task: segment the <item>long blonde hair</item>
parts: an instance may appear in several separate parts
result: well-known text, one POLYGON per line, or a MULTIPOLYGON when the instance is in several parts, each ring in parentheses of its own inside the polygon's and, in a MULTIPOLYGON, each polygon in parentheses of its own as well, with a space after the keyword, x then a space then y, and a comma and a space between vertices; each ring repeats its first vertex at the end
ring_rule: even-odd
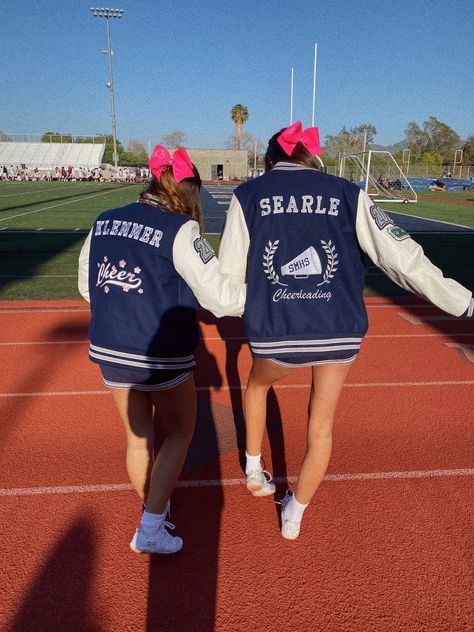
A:
POLYGON ((184 215, 193 219, 199 223, 201 233, 204 232, 203 220, 199 194, 202 183, 199 173, 193 164, 194 177, 186 178, 177 183, 174 177, 170 166, 165 166, 158 180, 154 174, 148 186, 140 196, 140 201, 150 205, 155 206, 184 215))

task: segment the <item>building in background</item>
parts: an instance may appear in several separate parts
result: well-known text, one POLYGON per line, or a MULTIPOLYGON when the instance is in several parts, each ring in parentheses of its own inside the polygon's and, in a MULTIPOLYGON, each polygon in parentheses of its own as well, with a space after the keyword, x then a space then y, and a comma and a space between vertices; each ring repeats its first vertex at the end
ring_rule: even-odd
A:
POLYGON ((248 170, 248 152, 244 150, 212 149, 186 149, 191 159, 196 166, 203 180, 243 180, 247 178, 248 170))

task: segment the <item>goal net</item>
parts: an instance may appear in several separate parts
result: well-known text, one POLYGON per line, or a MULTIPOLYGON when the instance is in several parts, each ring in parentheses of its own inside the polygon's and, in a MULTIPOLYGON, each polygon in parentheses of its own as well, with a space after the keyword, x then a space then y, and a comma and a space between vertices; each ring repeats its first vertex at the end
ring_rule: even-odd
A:
POLYGON ((384 151, 369 150, 364 152, 340 154, 339 175, 357 184, 366 191, 374 201, 383 202, 392 202, 413 203, 417 201, 417 195, 390 152, 384 151))

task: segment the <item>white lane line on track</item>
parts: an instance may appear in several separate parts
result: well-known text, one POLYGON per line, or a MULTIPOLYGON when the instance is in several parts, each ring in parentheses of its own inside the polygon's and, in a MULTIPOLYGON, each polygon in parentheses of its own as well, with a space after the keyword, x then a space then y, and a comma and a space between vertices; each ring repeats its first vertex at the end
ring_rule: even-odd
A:
MULTIPOLYGON (((344 388, 406 387, 425 386, 457 386, 474 385, 474 380, 454 380, 452 381, 431 381, 409 382, 390 382, 358 383, 350 383, 344 384, 344 388)), ((84 391, 62 391, 40 392, 0 393, 0 398, 43 397, 80 396, 87 395, 110 395, 110 390, 86 390, 84 391)), ((221 392, 239 390, 243 390, 244 386, 231 385, 233 386, 223 386, 217 389, 213 387, 196 387, 197 392, 221 392)), ((273 388, 277 390, 309 388, 309 382, 301 384, 274 384, 273 388)))
MULTIPOLYGON (((445 477, 474 477, 474 469, 470 468, 445 470, 441 469, 429 470, 399 471, 359 473, 329 474, 324 477, 323 482, 343 482, 377 480, 404 479, 436 478, 445 477)), ((132 485, 127 483, 108 483, 110 484, 81 485, 17 488, 0 488, 0 497, 12 497, 53 494, 67 494, 113 492, 133 491, 132 485)), ((177 487, 181 488, 235 486, 242 486, 246 484, 246 479, 242 478, 229 479, 191 480, 178 480, 177 487)), ((296 482, 296 475, 286 477, 275 477, 274 481, 278 483, 296 482)))
MULTIPOLYGON (((474 337, 474 331, 471 333, 452 333, 446 334, 442 333, 438 334, 401 334, 397 335, 381 334, 368 335, 364 338, 386 339, 405 338, 445 338, 450 339, 454 337, 458 338, 462 337, 466 337, 470 338, 474 337)), ((88 344, 90 340, 82 340, 43 341, 28 341, 0 342, 0 346, 23 346, 28 345, 32 346, 43 345, 58 345, 81 344, 88 344)), ((220 341, 225 342, 230 341, 247 342, 247 337, 217 337, 209 337, 199 338, 203 341, 220 341)))
POLYGON ((425 323, 432 322, 455 321, 459 319, 467 321, 468 320, 473 320, 466 317, 458 317, 446 315, 431 315, 425 316, 399 312, 398 315, 406 320, 411 324, 416 326, 425 323))
POLYGON ((98 193, 96 193, 86 196, 80 198, 80 200, 76 199, 63 202, 38 209, 33 210, 7 217, 1 218, 0 217, 0 221, 6 221, 11 219, 28 215, 40 212, 47 210, 65 205, 81 202, 84 200, 99 196, 110 194, 128 187, 128 185, 126 186, 119 187, 98 193))
POLYGON ((26 313, 30 314, 39 313, 71 313, 86 312, 90 312, 90 309, 88 307, 80 308, 82 307, 74 308, 64 308, 58 307, 56 308, 47 308, 45 309, 41 308, 33 309, 35 308, 28 309, 6 308, 0 309, 0 315, 4 314, 9 315, 21 313, 26 313))
MULTIPOLYGON (((68 313, 66 312, 89 311, 88 307, 80 308, 82 307, 74 308, 65 307, 49 308, 20 308, 13 307, 9 308, 0 308, 0 314, 25 313, 38 313, 61 312, 68 313)), ((367 309, 378 308, 390 308, 403 309, 404 307, 411 308, 432 308, 432 305, 412 304, 406 304, 406 305, 398 303, 380 304, 369 304, 371 303, 365 305, 367 309)), ((473 319, 454 317, 453 315, 452 320, 455 321, 465 321, 473 319)), ((220 233, 205 233, 215 235, 220 233)))
POLYGON ((41 341, 31 342, 27 341, 19 342, 0 342, 0 346, 25 346, 30 345, 28 346, 47 345, 59 345, 82 344, 88 344, 90 340, 70 340, 68 341, 41 341))
POLYGON ((77 274, 36 274, 32 275, 0 275, 0 278, 13 279, 22 279, 45 278, 77 278, 77 274))

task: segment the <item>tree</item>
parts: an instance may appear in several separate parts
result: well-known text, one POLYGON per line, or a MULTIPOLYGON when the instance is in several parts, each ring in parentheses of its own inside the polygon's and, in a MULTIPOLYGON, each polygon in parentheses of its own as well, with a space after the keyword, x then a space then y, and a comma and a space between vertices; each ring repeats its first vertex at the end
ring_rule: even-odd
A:
POLYGON ((127 153, 134 157, 136 161, 148 161, 148 156, 144 144, 137 140, 131 139, 127 146, 127 153))
MULTIPOLYGON (((113 135, 109 134, 105 135, 97 134, 97 136, 101 137, 102 141, 105 141, 105 149, 103 159, 103 163, 114 164, 113 155, 113 135)), ((122 143, 117 138, 116 141, 118 158, 118 162, 122 163, 126 162, 126 152, 124 147, 122 143)))
POLYGON ((421 163, 425 165, 430 165, 430 166, 434 165, 441 166, 443 163, 443 157, 440 153, 426 152, 421 155, 421 163))
POLYGON ((412 154, 412 160, 419 160, 422 154, 427 151, 429 140, 429 136, 426 130, 422 130, 416 122, 410 122, 405 131, 407 148, 409 149, 412 154))
POLYGON ((73 142, 72 134, 61 134, 57 132, 52 132, 50 131, 43 134, 41 138, 41 142, 67 143, 73 142))
POLYGON ((451 128, 446 124, 440 121, 431 115, 423 124, 423 128, 420 128, 418 124, 414 122, 410 122, 405 130, 407 146, 412 152, 412 160, 416 162, 420 160, 424 154, 439 154, 444 162, 452 160, 455 150, 459 147, 460 141, 459 135, 451 128))
POLYGON ((235 126, 236 149, 240 149, 241 147, 242 130, 243 126, 249 117, 249 113, 247 107, 241 104, 236 104, 232 109, 230 114, 235 126))
POLYGON ((160 138, 160 143, 168 147, 172 148, 176 148, 185 145, 187 141, 185 132, 180 130, 176 130, 164 135, 160 138))
POLYGON ((245 132, 241 132, 240 139, 237 135, 235 130, 224 142, 225 147, 236 150, 241 149, 246 150, 253 153, 255 150, 255 142, 257 142, 257 153, 263 153, 265 149, 265 145, 258 139, 255 138, 251 133, 245 132))
POLYGON ((364 147, 364 139, 365 141, 365 148, 368 149, 376 136, 377 131, 374 125, 370 124, 364 124, 359 126, 348 129, 344 126, 340 132, 336 135, 327 135, 325 138, 326 142, 325 149, 330 154, 336 155, 340 153, 357 152, 363 151, 364 147))
POLYGON ((229 149, 235 150, 239 149, 238 145, 240 142, 240 149, 248 151, 248 163, 250 167, 253 167, 255 162, 255 148, 257 155, 257 166, 263 165, 263 159, 266 147, 261 141, 248 132, 242 132, 240 139, 237 138, 236 132, 233 132, 224 142, 225 147, 229 149))
POLYGON ((466 141, 462 147, 463 151, 463 163, 466 165, 474 165, 474 135, 471 135, 466 141))
POLYGON ((7 134, 1 131, 0 132, 0 142, 7 142, 12 141, 12 138, 7 134))

